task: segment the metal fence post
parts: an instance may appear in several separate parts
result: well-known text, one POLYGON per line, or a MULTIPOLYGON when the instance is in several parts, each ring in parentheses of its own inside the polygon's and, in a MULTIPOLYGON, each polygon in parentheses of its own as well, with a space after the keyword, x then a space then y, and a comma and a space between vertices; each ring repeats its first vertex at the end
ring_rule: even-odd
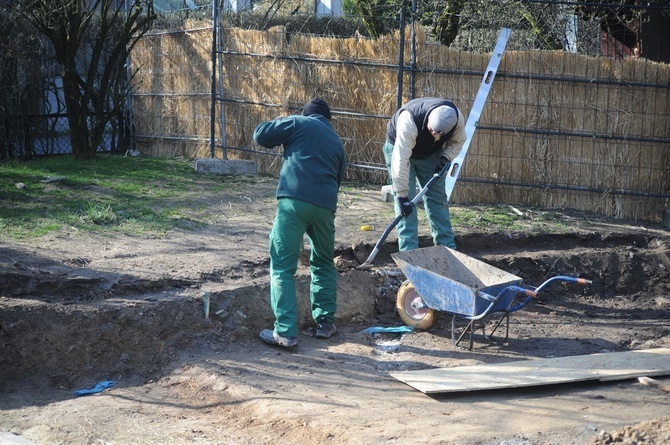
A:
POLYGON ((396 110, 402 106, 403 83, 404 65, 404 41, 405 23, 406 21, 405 16, 404 1, 400 1, 400 19, 399 42, 398 67, 397 80, 397 89, 396 106, 396 110))
POLYGON ((210 158, 215 158, 215 131, 216 109, 216 64, 217 42, 218 5, 216 0, 212 0, 212 48, 211 53, 212 61, 211 84, 211 98, 210 121, 210 158))
POLYGON ((415 98, 415 80, 416 58, 416 0, 411 0, 412 9, 411 10, 411 32, 410 75, 409 96, 410 101, 415 98))

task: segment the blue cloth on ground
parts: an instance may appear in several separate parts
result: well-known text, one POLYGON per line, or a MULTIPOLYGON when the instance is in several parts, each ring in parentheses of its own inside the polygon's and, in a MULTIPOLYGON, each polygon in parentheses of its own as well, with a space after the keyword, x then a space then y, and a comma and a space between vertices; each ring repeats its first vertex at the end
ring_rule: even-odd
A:
POLYGON ((373 327, 367 328, 361 331, 361 333, 373 334, 374 333, 408 333, 414 331, 414 327, 406 326, 400 326, 398 327, 373 327))
POLYGON ((95 387, 88 389, 84 389, 76 391, 75 394, 79 396, 97 393, 104 391, 104 390, 117 384, 117 381, 103 381, 98 383, 95 387))

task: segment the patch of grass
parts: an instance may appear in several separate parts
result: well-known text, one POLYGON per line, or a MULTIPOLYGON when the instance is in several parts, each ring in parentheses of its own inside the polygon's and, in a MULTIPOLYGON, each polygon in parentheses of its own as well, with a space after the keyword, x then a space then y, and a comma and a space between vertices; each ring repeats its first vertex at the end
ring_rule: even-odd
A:
POLYGON ((204 203, 214 195, 242 190, 251 183, 264 179, 205 175, 196 172, 191 160, 144 157, 136 158, 102 155, 90 161, 76 161, 70 156, 49 157, 30 161, 9 161, 0 163, 0 230, 14 239, 39 237, 67 228, 82 231, 93 231, 105 233, 119 232, 128 235, 162 235, 175 228, 187 230, 204 225, 209 207, 204 203))
MULTIPOLYGON (((19 161, 0 162, 0 233, 9 238, 24 239, 41 237, 67 230, 84 233, 112 234, 116 233, 138 237, 164 237, 172 230, 195 230, 218 220, 222 203, 254 199, 275 200, 273 193, 257 197, 250 194, 259 187, 269 186, 274 191, 277 179, 265 176, 232 176, 204 175, 195 171, 192 160, 145 157, 129 157, 102 155, 90 161, 76 161, 69 156, 48 157, 25 162, 19 161)), ((521 216, 509 205, 487 206, 464 205, 451 207, 452 222, 457 232, 470 228, 492 232, 507 231, 570 231, 572 222, 559 212, 525 209, 521 216)), ((377 185, 349 183, 342 186, 338 212, 339 217, 346 215, 350 208, 359 205, 359 190, 379 189, 377 185)), ((394 217, 393 205, 388 204, 377 217, 390 224, 394 217)), ((421 209, 418 214, 421 226, 427 226, 425 212, 421 209)))
POLYGON ((451 208, 452 223, 456 226, 465 227, 471 227, 490 231, 513 230, 522 230, 525 226, 522 217, 512 212, 508 206, 495 206, 491 207, 471 207, 451 208))
POLYGON ((100 203, 91 203, 80 218, 86 223, 98 225, 111 225, 117 222, 119 218, 118 217, 109 204, 105 205, 100 203))
POLYGON ((509 232, 544 233, 548 232, 555 233, 569 233, 573 231, 575 220, 570 221, 562 212, 541 209, 527 208, 520 209, 507 205, 502 204, 498 205, 480 205, 452 207, 451 211, 452 223, 459 228, 469 227, 493 233, 502 231, 509 232))

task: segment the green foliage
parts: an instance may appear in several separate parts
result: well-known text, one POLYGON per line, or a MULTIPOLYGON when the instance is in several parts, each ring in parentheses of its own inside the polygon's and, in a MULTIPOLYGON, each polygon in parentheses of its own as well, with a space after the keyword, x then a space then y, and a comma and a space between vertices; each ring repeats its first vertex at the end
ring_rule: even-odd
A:
POLYGON ((433 33, 441 44, 448 46, 454 41, 458 33, 459 29, 460 18, 465 4, 465 0, 451 0, 444 2, 444 6, 442 10, 438 12, 438 16, 433 25, 433 33))
POLYGON ((357 0, 358 9, 363 19, 368 35, 372 37, 377 37, 389 31, 385 25, 384 20, 385 17, 392 17, 391 13, 395 8, 391 9, 385 0, 357 0))
POLYGON ((342 4, 342 8, 346 16, 356 16, 360 15, 360 12, 358 8, 356 0, 343 0, 342 4))

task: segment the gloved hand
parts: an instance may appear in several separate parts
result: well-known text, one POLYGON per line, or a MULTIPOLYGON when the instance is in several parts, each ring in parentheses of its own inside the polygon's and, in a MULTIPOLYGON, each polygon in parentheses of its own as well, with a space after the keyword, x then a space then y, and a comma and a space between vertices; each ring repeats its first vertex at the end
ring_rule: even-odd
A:
POLYGON ((400 207, 401 213, 403 217, 406 217, 412 214, 413 208, 413 203, 406 197, 398 197, 397 200, 400 207))
POLYGON ((447 157, 443 156, 441 156, 435 169, 435 172, 433 173, 439 173, 445 166, 450 165, 450 162, 447 157))

